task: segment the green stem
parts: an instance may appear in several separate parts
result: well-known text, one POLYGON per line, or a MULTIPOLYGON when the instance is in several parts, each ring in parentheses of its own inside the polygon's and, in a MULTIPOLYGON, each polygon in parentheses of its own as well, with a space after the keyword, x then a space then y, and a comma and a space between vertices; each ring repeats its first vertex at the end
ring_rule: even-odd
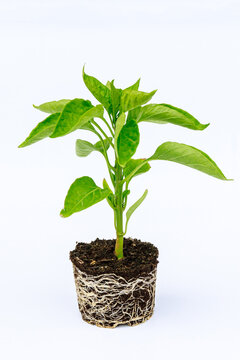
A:
POLYGON ((109 137, 99 125, 98 123, 93 120, 90 122, 95 125, 101 132, 109 142, 109 143, 112 147, 114 150, 114 146, 112 142, 109 138, 109 137))
POLYGON ((102 119, 108 128, 113 138, 114 138, 114 134, 113 131, 110 126, 106 119, 103 117, 102 118, 102 119))
POLYGON ((115 217, 116 237, 115 254, 119 260, 123 258, 123 233, 124 235, 123 226, 123 218, 122 195, 123 187, 122 183, 123 173, 122 167, 116 162, 116 175, 115 196, 116 202, 115 217))
POLYGON ((108 112, 108 115, 112 126, 114 129, 113 117, 112 117, 110 112, 108 112))
MULTIPOLYGON (((125 198, 124 207, 123 209, 125 210, 125 209, 127 205, 128 194, 125 198)), ((128 190, 129 182, 126 183, 125 191, 128 190)))
POLYGON ((109 173, 109 175, 111 179, 113 186, 115 186, 115 183, 113 175, 112 170, 115 171, 115 168, 111 165, 108 157, 107 152, 104 141, 101 135, 95 130, 94 132, 99 138, 102 143, 104 151, 104 154, 103 155, 106 161, 109 173))

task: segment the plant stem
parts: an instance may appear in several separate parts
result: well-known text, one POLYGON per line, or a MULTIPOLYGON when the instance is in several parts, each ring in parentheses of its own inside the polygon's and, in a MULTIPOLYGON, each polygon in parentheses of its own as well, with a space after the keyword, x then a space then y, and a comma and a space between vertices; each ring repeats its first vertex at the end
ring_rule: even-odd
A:
POLYGON ((116 237, 115 254, 119 260, 123 258, 123 214, 122 193, 123 187, 122 182, 123 174, 122 167, 116 162, 116 177, 115 194, 116 204, 115 215, 115 219, 116 225, 115 223, 116 231, 116 237))
POLYGON ((114 148, 114 146, 112 142, 109 138, 109 137, 105 132, 99 125, 98 123, 93 120, 90 122, 97 127, 109 142, 110 146, 112 146, 113 150, 114 148))
POLYGON ((107 121, 103 116, 102 119, 108 128, 113 138, 114 138, 114 134, 110 126, 107 121))
POLYGON ((109 175, 111 179, 113 186, 115 186, 114 178, 113 175, 112 170, 115 171, 115 168, 111 165, 108 157, 106 148, 104 142, 104 141, 101 135, 95 130, 94 131, 95 135, 97 135, 102 143, 104 151, 103 155, 106 161, 109 173, 109 175))

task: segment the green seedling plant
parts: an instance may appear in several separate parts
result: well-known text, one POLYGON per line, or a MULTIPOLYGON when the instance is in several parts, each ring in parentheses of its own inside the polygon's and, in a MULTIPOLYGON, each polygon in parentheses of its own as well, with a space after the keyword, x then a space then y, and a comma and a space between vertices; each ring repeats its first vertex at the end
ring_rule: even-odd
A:
POLYGON ((115 254, 119 260, 123 258, 123 243, 130 217, 147 196, 148 190, 144 191, 143 195, 127 210, 125 221, 122 213, 126 210, 128 197, 130 193, 129 185, 135 176, 148 172, 150 168, 150 162, 157 160, 167 160, 191 167, 216 178, 223 180, 227 180, 223 173, 212 159, 204 152, 194 147, 180 143, 170 141, 162 143, 150 157, 137 159, 133 158, 139 144, 140 137, 139 126, 143 122, 159 124, 173 124, 193 130, 204 130, 210 124, 202 124, 194 117, 184 110, 164 103, 158 104, 153 103, 146 105, 152 98, 156 91, 147 92, 139 91, 140 78, 136 83, 123 90, 115 87, 114 80, 105 85, 95 78, 86 74, 83 67, 83 80, 86 86, 100 104, 94 105, 88 100, 77 98, 72 100, 66 99, 44 103, 34 108, 49 114, 47 118, 37 125, 23 143, 18 147, 25 147, 47 137, 55 138, 64 136, 76 130, 85 130, 97 135, 98 141, 94 144, 80 139, 76 140, 76 154, 80 157, 85 157, 94 151, 101 153, 105 159, 111 184, 104 177, 102 187, 97 186, 92 178, 85 176, 76 179, 70 187, 65 199, 64 207, 59 214, 63 217, 68 217, 74 213, 81 211, 105 199, 113 210, 114 214, 114 224, 116 232, 115 254), (110 161, 110 153, 111 149, 113 161, 110 161))

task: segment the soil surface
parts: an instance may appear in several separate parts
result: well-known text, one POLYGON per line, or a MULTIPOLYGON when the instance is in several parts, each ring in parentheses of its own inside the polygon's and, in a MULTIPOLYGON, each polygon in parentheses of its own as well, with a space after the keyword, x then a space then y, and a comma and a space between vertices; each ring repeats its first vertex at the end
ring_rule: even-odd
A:
POLYGON ((90 243, 77 243, 75 250, 70 252, 70 259, 79 270, 91 275, 97 275, 109 273, 113 273, 126 279, 127 280, 147 274, 157 267, 158 261, 158 249, 152 244, 148 242, 143 242, 137 239, 127 238, 124 239, 124 259, 118 260, 114 253, 115 244, 115 240, 100 240, 98 238, 90 243))

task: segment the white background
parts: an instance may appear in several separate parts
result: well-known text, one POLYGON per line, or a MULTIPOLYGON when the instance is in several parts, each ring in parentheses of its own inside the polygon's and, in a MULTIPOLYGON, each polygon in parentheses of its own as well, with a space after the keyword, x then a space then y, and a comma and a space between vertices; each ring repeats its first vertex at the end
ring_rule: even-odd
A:
POLYGON ((0 59, 1 98, 0 116, 1 122, 0 147, 1 168, 0 245, 0 353, 2 359, 123 359, 219 359, 237 360, 240 356, 240 275, 239 187, 240 165, 239 71, 240 51, 240 1, 226 0, 103 1, 46 0, 12 1, 0 1, 1 54, 0 59), (44 119, 44 115, 30 105, 57 99, 81 97, 95 101, 83 84, 80 71, 85 62, 87 72, 105 82, 114 78, 116 86, 127 87, 141 77, 141 90, 148 91, 159 89, 153 100, 157 103, 165 102, 186 109, 204 123, 211 122, 210 127, 201 133, 170 125, 141 124, 141 143, 135 157, 150 156, 159 144, 167 140, 183 142, 198 147, 209 154, 229 178, 234 178, 235 182, 224 182, 174 163, 154 162, 151 171, 133 181, 130 203, 137 199, 147 187, 150 194, 130 222, 128 235, 152 242, 158 246, 160 252, 155 313, 151 320, 137 327, 120 327, 113 330, 97 328, 82 322, 77 306, 71 265, 67 253, 75 247, 75 242, 114 237, 111 210, 105 202, 99 203, 90 209, 63 220, 59 216, 67 190, 75 178, 85 175, 92 176, 99 186, 107 173, 103 159, 96 153, 85 159, 78 158, 74 152, 76 138, 87 138, 85 132, 75 133, 62 138, 45 140, 25 149, 16 149, 37 122, 44 119))

